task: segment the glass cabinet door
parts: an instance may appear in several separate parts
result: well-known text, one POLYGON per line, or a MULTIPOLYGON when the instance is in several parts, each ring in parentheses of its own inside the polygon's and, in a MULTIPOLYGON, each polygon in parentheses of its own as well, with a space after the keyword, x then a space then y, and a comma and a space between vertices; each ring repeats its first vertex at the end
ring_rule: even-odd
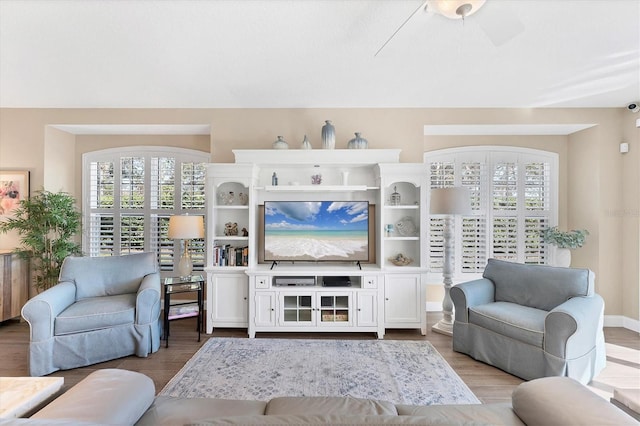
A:
POLYGON ((282 311, 281 322, 287 325, 293 325, 303 323, 307 325, 313 322, 313 318, 312 295, 282 295, 282 311))
POLYGON ((349 299, 349 295, 320 295, 320 319, 321 323, 350 323, 349 299))

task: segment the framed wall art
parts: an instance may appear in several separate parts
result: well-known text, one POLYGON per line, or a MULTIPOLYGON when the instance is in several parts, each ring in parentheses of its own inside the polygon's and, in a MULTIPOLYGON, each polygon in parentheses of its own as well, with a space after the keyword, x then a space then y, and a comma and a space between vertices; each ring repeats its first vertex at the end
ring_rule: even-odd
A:
POLYGON ((29 197, 29 171, 19 170, 0 170, 0 216, 9 216, 19 205, 20 201, 29 197))

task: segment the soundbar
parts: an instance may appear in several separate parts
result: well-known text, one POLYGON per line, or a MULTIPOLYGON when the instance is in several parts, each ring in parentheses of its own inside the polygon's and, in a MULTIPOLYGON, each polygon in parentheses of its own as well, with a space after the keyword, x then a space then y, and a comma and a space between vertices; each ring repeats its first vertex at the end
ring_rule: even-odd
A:
POLYGON ((273 280, 273 286, 316 286, 316 278, 313 276, 276 276, 273 280))

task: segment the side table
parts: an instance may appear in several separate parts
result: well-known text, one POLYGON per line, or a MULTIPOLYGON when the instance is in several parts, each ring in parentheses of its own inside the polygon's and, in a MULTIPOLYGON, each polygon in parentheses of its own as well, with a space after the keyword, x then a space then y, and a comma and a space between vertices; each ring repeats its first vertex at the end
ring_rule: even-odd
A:
POLYGON ((197 321, 198 341, 199 341, 203 323, 203 291, 205 282, 202 275, 194 275, 186 277, 167 277, 162 279, 164 291, 164 336, 167 348, 169 339, 170 325, 170 321, 180 319, 197 317, 197 321), (197 292, 197 302, 192 301, 171 303, 171 296, 176 293, 197 292))

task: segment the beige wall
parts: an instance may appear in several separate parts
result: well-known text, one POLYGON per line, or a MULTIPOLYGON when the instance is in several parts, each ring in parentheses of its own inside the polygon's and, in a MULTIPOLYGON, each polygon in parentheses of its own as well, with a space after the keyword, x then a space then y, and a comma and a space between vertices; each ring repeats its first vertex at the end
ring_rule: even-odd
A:
POLYGON ((45 143, 43 147, 44 152, 43 163, 44 172, 43 181, 43 186, 46 191, 57 192, 61 191, 70 193, 78 199, 79 192, 76 192, 76 172, 76 163, 75 152, 76 139, 75 135, 57 129, 50 126, 46 126, 45 131, 45 143))
MULTIPOLYGON (((606 300, 606 314, 623 316, 639 321, 638 279, 640 272, 638 257, 640 234, 638 219, 640 192, 637 174, 640 165, 638 135, 634 116, 623 109, 380 109, 50 109, 0 109, 0 167, 31 170, 33 188, 47 186, 56 179, 48 172, 59 169, 59 165, 49 165, 50 161, 61 162, 60 156, 50 150, 49 143, 66 145, 71 138, 75 139, 74 154, 66 166, 74 171, 75 193, 79 194, 80 154, 89 150, 133 144, 164 144, 210 151, 214 162, 230 162, 234 160, 232 149, 269 148, 279 134, 297 149, 306 133, 315 149, 320 148, 320 131, 325 119, 331 119, 336 127, 337 148, 344 148, 356 130, 368 139, 371 148, 400 148, 402 162, 422 162, 424 150, 473 145, 515 145, 558 152, 560 159, 560 226, 568 228, 587 228, 591 233, 584 248, 574 251, 574 265, 591 267, 598 275, 597 287, 606 300), (424 137, 424 126, 442 124, 588 124, 597 126, 569 136, 523 137, 424 137), (142 137, 64 136, 47 130, 48 126, 58 124, 206 124, 211 126, 211 137, 142 137), (617 150, 622 138, 629 138, 631 152, 623 156, 617 150)), ((0 247, 12 248, 14 243, 6 236, 0 236, 0 247)), ((69 176, 64 176, 62 184, 69 185, 69 176)))
POLYGON ((640 128, 636 128, 636 120, 640 118, 640 114, 631 114, 625 110, 620 111, 622 126, 622 137, 620 142, 627 142, 629 146, 629 152, 622 155, 622 210, 610 210, 607 214, 621 219, 622 237, 622 269, 624 273, 622 277, 622 316, 629 318, 640 318, 640 214, 640 128))

